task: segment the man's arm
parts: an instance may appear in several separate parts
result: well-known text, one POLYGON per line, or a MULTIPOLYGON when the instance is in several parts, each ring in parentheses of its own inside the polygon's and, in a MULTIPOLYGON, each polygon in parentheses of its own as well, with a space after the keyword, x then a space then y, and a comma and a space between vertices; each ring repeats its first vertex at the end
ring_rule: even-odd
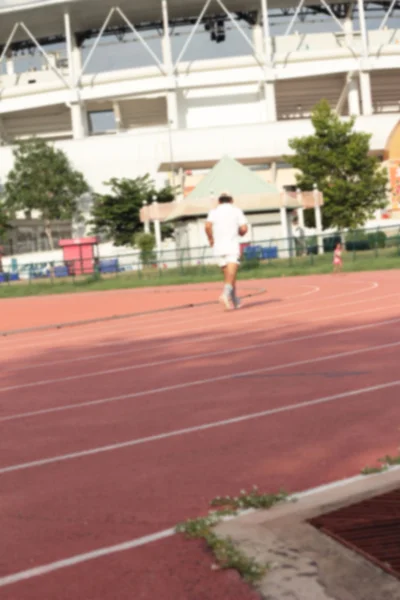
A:
POLYGON ((213 247, 214 245, 213 230, 213 225, 211 221, 207 220, 206 224, 205 225, 205 230, 209 243, 210 247, 213 247))
POLYGON ((240 211, 239 223, 239 227, 238 231, 240 236, 242 237, 246 235, 248 231, 248 225, 247 220, 243 212, 244 211, 240 211))
POLYGON ((242 237, 246 235, 248 231, 248 226, 246 223, 245 225, 241 225, 239 228, 239 235, 242 237))

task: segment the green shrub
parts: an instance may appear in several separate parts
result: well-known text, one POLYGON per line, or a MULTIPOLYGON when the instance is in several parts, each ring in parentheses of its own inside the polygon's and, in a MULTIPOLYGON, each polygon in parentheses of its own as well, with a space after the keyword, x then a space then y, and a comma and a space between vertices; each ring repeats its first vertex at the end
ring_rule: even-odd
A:
POLYGON ((375 231, 377 232, 372 232, 368 234, 367 238, 370 245, 370 248, 374 249, 375 248, 384 248, 386 247, 387 235, 382 231, 375 231))
POLYGON ((364 230, 351 230, 347 233, 346 238, 345 247, 347 251, 363 251, 371 249, 369 238, 364 230))
POLYGON ((140 251, 140 256, 142 264, 146 266, 152 264, 158 260, 154 251, 156 243, 155 237, 151 234, 147 233, 141 233, 135 236, 135 244, 139 247, 140 251))
POLYGON ((341 243, 341 236, 339 235, 331 235, 333 236, 325 237, 323 240, 324 252, 329 253, 334 251, 338 243, 341 243))

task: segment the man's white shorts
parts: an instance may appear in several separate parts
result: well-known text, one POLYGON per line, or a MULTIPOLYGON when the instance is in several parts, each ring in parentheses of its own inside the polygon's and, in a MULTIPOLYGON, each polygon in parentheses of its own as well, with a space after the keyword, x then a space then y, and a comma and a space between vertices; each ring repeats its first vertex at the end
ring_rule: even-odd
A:
POLYGON ((229 264, 240 264, 240 257, 236 255, 224 255, 218 257, 218 265, 220 268, 224 268, 229 264))

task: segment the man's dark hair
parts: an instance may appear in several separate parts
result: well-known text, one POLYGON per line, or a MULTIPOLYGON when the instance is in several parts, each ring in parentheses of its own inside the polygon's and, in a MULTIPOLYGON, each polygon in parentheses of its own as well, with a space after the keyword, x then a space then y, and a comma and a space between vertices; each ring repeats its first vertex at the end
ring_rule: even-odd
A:
POLYGON ((233 202, 233 198, 231 196, 224 194, 222 194, 219 198, 219 203, 222 204, 229 203, 233 202))

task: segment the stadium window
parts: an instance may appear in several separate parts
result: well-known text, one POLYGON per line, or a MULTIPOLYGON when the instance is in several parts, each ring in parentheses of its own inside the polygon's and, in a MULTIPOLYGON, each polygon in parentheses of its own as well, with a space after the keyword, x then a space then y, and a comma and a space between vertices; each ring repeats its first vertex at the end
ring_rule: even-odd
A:
POLYGON ((259 164, 249 165, 248 168, 252 171, 265 171, 270 169, 271 167, 271 165, 266 163, 264 164, 259 164))
POLYGON ((88 113, 89 131, 90 135, 99 135, 117 131, 116 130, 116 123, 114 111, 112 109, 110 110, 91 111, 88 113))

